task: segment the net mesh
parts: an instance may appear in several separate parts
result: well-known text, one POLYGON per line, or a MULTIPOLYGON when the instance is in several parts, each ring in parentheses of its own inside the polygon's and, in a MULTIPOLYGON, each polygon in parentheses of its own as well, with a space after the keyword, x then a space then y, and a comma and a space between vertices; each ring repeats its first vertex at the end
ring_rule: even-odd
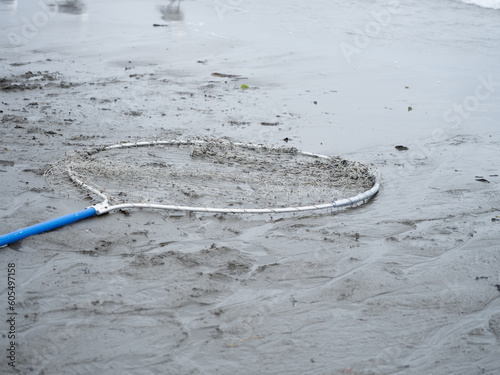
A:
POLYGON ((78 190, 97 202, 103 199, 90 190, 79 187, 69 177, 75 178, 107 197, 112 204, 136 202, 141 203, 170 204, 204 207, 254 208, 275 207, 295 207, 326 203, 356 195, 369 189, 374 185, 375 177, 368 166, 358 162, 348 161, 339 157, 327 157, 303 153, 292 147, 276 147, 240 144, 217 139, 189 142, 170 142, 166 144, 147 144, 140 147, 100 148, 68 155, 55 164, 45 173, 52 186, 68 194, 78 190))

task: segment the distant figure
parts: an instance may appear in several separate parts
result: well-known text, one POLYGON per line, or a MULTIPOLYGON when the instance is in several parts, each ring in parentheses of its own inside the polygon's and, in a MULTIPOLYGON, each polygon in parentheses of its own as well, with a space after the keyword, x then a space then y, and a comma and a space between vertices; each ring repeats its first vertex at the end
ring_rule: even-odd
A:
POLYGON ((1 8, 0 10, 14 10, 18 8, 17 0, 0 0, 0 4, 1 8))
POLYGON ((76 14, 82 14, 86 12, 86 5, 83 1, 79 0, 67 0, 65 1, 61 1, 57 2, 57 11, 61 13, 76 14))
POLYGON ((181 0, 170 0, 170 1, 169 5, 160 7, 160 10, 162 14, 162 19, 166 21, 182 21, 184 17, 184 16, 181 10, 180 11, 180 6, 181 0))

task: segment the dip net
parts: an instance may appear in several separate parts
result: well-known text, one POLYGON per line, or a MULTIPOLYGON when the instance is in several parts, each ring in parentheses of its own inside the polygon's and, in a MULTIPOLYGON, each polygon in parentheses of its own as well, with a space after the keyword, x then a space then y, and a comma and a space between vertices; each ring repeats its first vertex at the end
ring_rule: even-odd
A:
POLYGON ((361 204, 376 194, 380 186, 375 172, 368 165, 334 156, 326 156, 300 151, 292 147, 281 147, 233 142, 223 139, 186 140, 160 140, 125 143, 91 149, 67 155, 51 167, 45 174, 53 187, 70 194, 79 192, 96 204, 98 215, 119 208, 147 208, 185 211, 231 213, 269 213, 292 212, 341 207, 361 204))

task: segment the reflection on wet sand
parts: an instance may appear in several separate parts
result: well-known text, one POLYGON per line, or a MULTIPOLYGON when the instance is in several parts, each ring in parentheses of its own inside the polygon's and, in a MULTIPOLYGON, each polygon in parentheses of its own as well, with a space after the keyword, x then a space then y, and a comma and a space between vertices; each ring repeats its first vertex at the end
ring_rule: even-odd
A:
POLYGON ((184 17, 183 13, 180 9, 181 0, 170 0, 170 3, 166 6, 164 5, 160 7, 160 11, 162 14, 162 19, 166 21, 182 21, 184 17))
POLYGON ((52 4, 56 11, 60 13, 74 14, 77 15, 84 14, 86 11, 86 5, 84 1, 78 0, 68 0, 64 1, 60 1, 52 4))

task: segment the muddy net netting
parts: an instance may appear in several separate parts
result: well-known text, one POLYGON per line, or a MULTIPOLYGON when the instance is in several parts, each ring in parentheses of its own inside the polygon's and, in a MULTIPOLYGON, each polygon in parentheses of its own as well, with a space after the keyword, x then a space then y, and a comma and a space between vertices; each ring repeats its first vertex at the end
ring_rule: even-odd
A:
POLYGON ((48 170, 46 176, 53 187, 68 194, 78 191, 97 202, 105 201, 109 205, 122 205, 127 203, 133 207, 163 208, 173 210, 239 213, 285 212, 343 206, 361 203, 375 194, 378 189, 377 177, 369 166, 358 162, 300 151, 292 147, 277 147, 237 143, 219 139, 187 141, 148 141, 133 143, 125 143, 78 152, 66 156, 48 170))

